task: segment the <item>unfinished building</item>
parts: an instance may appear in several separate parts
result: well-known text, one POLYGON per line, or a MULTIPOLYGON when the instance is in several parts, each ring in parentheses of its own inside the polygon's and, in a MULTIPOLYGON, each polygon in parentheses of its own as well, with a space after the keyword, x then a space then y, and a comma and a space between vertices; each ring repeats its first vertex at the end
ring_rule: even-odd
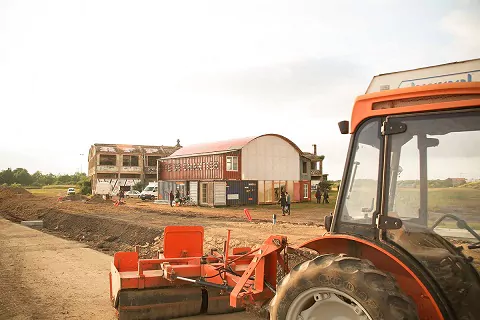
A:
POLYGON ((169 156, 181 148, 179 139, 174 147, 172 146, 129 145, 121 144, 94 144, 90 147, 88 159, 88 174, 91 179, 93 192, 95 192, 96 186, 99 182, 107 182, 111 184, 114 194, 121 190, 130 190, 131 187, 140 182, 145 183, 156 181, 157 175, 157 160, 169 156))

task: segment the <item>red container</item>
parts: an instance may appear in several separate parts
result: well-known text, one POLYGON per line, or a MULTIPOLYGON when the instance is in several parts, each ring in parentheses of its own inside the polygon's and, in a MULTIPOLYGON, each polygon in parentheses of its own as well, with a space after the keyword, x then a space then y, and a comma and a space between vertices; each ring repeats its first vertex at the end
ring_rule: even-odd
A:
POLYGON ((214 180, 241 180, 241 153, 238 151, 228 153, 208 155, 186 157, 170 159, 164 159, 160 161, 159 180, 170 181, 214 180), (226 165, 227 157, 232 157, 238 157, 238 167, 236 171, 227 171, 226 165))

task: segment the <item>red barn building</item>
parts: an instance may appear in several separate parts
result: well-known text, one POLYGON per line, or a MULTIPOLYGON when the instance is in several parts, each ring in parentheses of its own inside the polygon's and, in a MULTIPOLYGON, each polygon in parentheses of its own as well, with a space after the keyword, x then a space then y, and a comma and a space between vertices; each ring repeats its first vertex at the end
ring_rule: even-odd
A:
POLYGON ((191 198, 200 205, 214 206, 277 203, 282 190, 287 191, 291 196, 292 202, 310 201, 311 194, 310 179, 311 168, 310 161, 292 141, 283 136, 275 134, 266 134, 256 137, 251 137, 218 142, 187 146, 178 150, 168 157, 160 159, 158 163, 159 197, 166 198, 171 189, 179 190, 182 195, 188 192, 191 198))

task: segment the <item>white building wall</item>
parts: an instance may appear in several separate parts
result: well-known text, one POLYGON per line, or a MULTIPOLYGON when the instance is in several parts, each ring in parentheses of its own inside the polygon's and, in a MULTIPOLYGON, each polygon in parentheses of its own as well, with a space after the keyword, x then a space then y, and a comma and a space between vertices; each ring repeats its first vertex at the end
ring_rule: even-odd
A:
POLYGON ((242 163, 242 180, 300 180, 300 159, 298 151, 286 141, 276 136, 262 136, 248 143, 241 151, 242 163))

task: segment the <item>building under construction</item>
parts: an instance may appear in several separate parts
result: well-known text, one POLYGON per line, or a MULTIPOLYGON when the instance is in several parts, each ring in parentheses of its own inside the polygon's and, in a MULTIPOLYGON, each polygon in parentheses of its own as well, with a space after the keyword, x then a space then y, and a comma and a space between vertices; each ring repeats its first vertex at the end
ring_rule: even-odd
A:
POLYGON ((92 190, 95 190, 98 182, 107 182, 112 185, 113 193, 123 190, 130 190, 131 187, 140 182, 145 183, 156 181, 157 175, 157 160, 169 156, 181 148, 179 139, 176 146, 124 145, 126 144, 94 144, 90 147, 88 159, 89 166, 88 173, 92 183, 92 190))

